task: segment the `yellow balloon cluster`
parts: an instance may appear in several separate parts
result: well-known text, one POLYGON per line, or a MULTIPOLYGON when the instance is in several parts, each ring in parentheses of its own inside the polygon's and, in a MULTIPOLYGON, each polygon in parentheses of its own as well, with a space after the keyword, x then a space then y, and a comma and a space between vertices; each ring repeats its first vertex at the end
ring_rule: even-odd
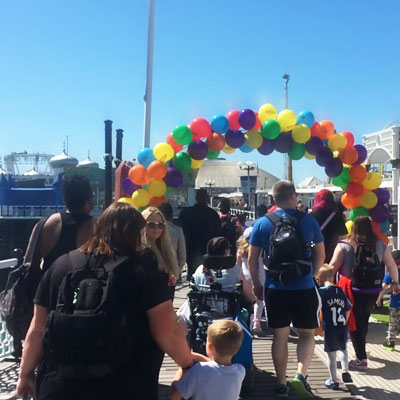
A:
POLYGON ((148 192, 152 195, 156 197, 160 197, 164 195, 167 189, 167 187, 166 183, 162 180, 152 180, 148 185, 148 192))
POLYGON ((198 169, 203 165, 204 161, 205 160, 199 160, 191 159, 191 168, 194 169, 198 169))
POLYGON ((268 103, 263 105, 259 108, 258 115, 259 118, 261 123, 262 123, 268 120, 275 120, 277 116, 277 111, 275 107, 271 104, 268 103))
POLYGON ((361 197, 360 200, 361 206, 362 206, 368 209, 374 208, 377 204, 378 203, 378 199, 375 193, 371 192, 364 192, 361 197))
POLYGON ((147 206, 149 203, 150 199, 150 195, 148 191, 144 189, 137 189, 132 195, 132 201, 134 206, 138 208, 147 206))
POLYGON ((347 143, 347 141, 346 137, 342 134, 335 134, 329 139, 328 143, 328 147, 333 151, 338 151, 342 150, 346 147, 347 143))
POLYGON ((353 222, 351 219, 349 220, 345 223, 345 225, 347 229, 348 234, 350 234, 353 226, 353 222))
POLYGON ((278 118, 277 119, 282 131, 289 131, 293 129, 295 127, 297 120, 296 114, 291 110, 285 109, 278 114, 278 118))
POLYGON ((379 173, 375 172, 370 172, 362 183, 365 188, 369 190, 373 190, 378 188, 380 186, 382 179, 381 175, 379 173))
POLYGON ((301 125, 296 125, 293 129, 292 134, 293 140, 298 143, 305 143, 309 140, 311 136, 311 132, 310 128, 307 125, 303 124, 299 124, 301 125))
POLYGON ((166 162, 170 160, 174 157, 175 153, 174 150, 171 145, 170 145, 166 143, 159 143, 154 147, 153 151, 154 157, 158 160, 162 162, 166 162))
POLYGON ((231 154, 235 152, 236 149, 234 148, 232 148, 226 144, 225 143, 224 149, 223 147, 222 151, 227 154, 231 154))
POLYGON ((259 132, 257 130, 251 129, 246 132, 245 137, 245 141, 246 145, 252 149, 256 149, 260 147, 261 146, 263 142, 263 138, 259 132))

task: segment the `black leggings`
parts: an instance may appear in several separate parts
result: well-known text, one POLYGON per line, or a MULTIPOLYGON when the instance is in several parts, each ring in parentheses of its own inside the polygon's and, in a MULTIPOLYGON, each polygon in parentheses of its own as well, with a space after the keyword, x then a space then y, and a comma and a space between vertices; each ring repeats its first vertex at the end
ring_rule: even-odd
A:
POLYGON ((359 360, 367 359, 366 350, 366 339, 368 331, 368 324, 369 318, 378 296, 378 293, 365 293, 353 291, 354 300, 353 309, 353 313, 355 318, 357 330, 350 332, 351 339, 356 355, 359 360))

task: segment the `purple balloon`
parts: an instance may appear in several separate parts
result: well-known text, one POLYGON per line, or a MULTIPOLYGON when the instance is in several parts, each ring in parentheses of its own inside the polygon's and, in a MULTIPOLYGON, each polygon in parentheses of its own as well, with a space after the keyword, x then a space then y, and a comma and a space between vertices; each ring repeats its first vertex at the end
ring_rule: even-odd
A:
POLYGON ((243 109, 239 114, 238 119, 239 123, 244 129, 248 130, 253 128, 257 122, 255 113, 252 110, 248 109, 243 109))
POLYGON ((329 160, 326 165, 325 168, 325 172, 327 176, 331 177, 335 177, 339 176, 343 169, 343 165, 340 159, 338 158, 334 158, 330 160, 329 160))
POLYGON ((378 204, 377 206, 370 210, 370 215, 373 220, 379 223, 384 221, 388 219, 390 214, 389 210, 388 209, 385 205, 381 204, 378 204))
POLYGON ((291 131, 289 132, 282 132, 274 141, 275 150, 281 153, 287 153, 291 150, 293 145, 293 141, 291 131))
POLYGON ((267 155, 271 154, 274 150, 275 146, 275 140, 272 140, 264 138, 261 146, 257 149, 259 153, 263 155, 267 155))
POLYGON ((323 166, 325 167, 328 163, 330 161, 333 159, 333 154, 331 150, 327 147, 322 147, 324 148, 320 149, 316 155, 316 161, 318 165, 323 166))
POLYGON ((239 130, 235 129, 236 130, 228 130, 226 134, 225 135, 225 140, 226 144, 232 148, 240 148, 245 142, 245 138, 243 133, 239 130))
POLYGON ((379 188, 374 190, 373 191, 376 195, 378 200, 378 204, 384 204, 390 201, 390 193, 387 189, 379 188))
POLYGON ((208 153, 208 147, 206 143, 200 140, 195 140, 190 143, 188 147, 188 152, 191 158, 195 160, 202 160, 207 157, 208 153))
POLYGON ((305 147, 306 150, 309 154, 314 155, 315 155, 323 148, 323 144, 322 140, 318 137, 313 136, 306 142, 305 147))
POLYGON ((183 185, 183 177, 182 172, 175 168, 168 168, 168 170, 167 174, 164 178, 165 183, 169 186, 173 188, 178 187, 183 185))
POLYGON ((354 147, 356 150, 358 154, 358 160, 354 163, 351 165, 355 165, 363 163, 366 160, 367 156, 367 152, 366 148, 362 145, 354 145, 354 147))
POLYGON ((130 196, 131 196, 133 192, 140 188, 141 186, 134 184, 129 178, 125 178, 121 183, 121 188, 123 192, 130 196))

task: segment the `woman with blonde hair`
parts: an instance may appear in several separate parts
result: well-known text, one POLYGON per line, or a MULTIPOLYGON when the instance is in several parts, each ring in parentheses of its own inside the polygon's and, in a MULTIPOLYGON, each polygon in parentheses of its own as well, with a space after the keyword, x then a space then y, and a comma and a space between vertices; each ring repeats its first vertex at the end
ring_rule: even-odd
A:
POLYGON ((142 211, 142 215, 146 221, 146 226, 144 238, 144 244, 152 250, 156 256, 159 268, 165 278, 168 282, 170 299, 173 300, 177 276, 179 276, 179 269, 176 260, 167 227, 167 222, 164 216, 160 210, 154 207, 149 207, 142 211))

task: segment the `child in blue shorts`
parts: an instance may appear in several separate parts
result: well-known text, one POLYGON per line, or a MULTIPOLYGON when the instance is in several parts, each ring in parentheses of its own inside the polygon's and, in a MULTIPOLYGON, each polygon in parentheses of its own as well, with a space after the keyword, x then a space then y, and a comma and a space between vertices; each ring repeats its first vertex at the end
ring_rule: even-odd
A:
POLYGON ((328 357, 328 367, 330 376, 325 382, 325 386, 330 389, 335 390, 339 390, 339 384, 337 376, 336 357, 338 351, 342 370, 342 379, 344 383, 349 383, 353 381, 348 371, 348 357, 347 348, 348 332, 347 321, 352 305, 341 288, 337 287, 333 282, 333 272, 330 266, 325 264, 320 268, 317 279, 320 286, 319 291, 322 303, 323 328, 324 332, 324 349, 328 357))
MULTIPOLYGON (((396 294, 396 295, 392 293, 390 297, 389 313, 390 317, 387 338, 383 345, 384 348, 390 351, 395 351, 395 340, 400 331, 400 293, 396 294)), ((383 279, 382 288, 383 288, 378 297, 376 302, 377 306, 381 306, 384 293, 387 288, 392 285, 392 278, 388 272, 383 279)), ((396 250, 391 253, 399 269, 399 275, 400 273, 400 251, 396 250)))

